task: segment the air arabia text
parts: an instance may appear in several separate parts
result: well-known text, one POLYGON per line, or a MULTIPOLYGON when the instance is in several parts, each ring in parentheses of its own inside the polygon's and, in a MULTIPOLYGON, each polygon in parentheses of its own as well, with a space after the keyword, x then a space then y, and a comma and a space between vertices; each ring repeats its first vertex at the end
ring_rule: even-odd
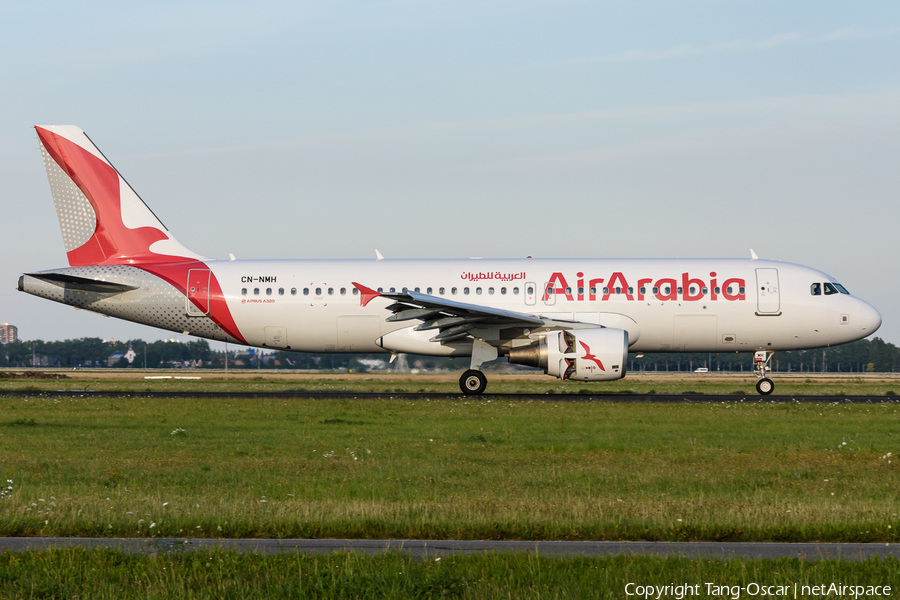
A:
POLYGON ((731 278, 720 280, 716 272, 710 272, 708 280, 693 276, 689 273, 683 273, 677 278, 637 278, 634 287, 622 272, 615 272, 608 278, 585 278, 583 273, 577 272, 574 287, 570 286, 564 275, 558 272, 554 272, 544 287, 542 301, 548 301, 551 292, 559 299, 564 298, 568 301, 596 301, 598 297, 602 301, 606 301, 617 292, 628 301, 648 301, 654 299, 661 301, 698 301, 706 299, 711 300, 746 301, 744 278, 731 278))
POLYGON ((471 281, 491 280, 502 281, 509 281, 524 280, 526 276, 525 272, 515 273, 502 273, 498 271, 491 273, 492 272, 485 273, 481 272, 477 273, 471 272, 463 272, 460 279, 471 281))

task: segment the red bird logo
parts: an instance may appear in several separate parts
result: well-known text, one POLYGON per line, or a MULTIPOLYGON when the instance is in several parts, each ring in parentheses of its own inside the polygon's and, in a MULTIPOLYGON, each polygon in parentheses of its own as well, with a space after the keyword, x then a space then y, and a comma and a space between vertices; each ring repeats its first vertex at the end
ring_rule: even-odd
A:
POLYGON ((589 360, 595 362, 601 371, 606 371, 602 363, 596 356, 592 354, 589 346, 582 341, 578 341, 583 347, 585 351, 585 355, 581 358, 585 360, 589 360))

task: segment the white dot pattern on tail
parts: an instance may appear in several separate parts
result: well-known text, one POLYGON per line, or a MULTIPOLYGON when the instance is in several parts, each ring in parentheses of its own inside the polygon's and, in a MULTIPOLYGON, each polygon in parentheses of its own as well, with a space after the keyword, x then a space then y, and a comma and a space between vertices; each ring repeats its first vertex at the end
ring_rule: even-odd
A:
POLYGON ((41 150, 61 230, 66 252, 69 252, 84 245, 92 236, 96 228, 96 216, 92 206, 86 197, 78 187, 49 154, 42 143, 41 150))

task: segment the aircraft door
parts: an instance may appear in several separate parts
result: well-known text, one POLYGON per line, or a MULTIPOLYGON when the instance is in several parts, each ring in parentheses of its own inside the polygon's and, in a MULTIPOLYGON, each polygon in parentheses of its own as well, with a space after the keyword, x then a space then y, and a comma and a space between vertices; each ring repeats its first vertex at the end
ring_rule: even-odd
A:
POLYGON ((555 287, 552 282, 546 282, 543 287, 541 294, 544 299, 544 303, 548 306, 552 306, 556 304, 556 300, 555 287))
POLYGON ((774 268, 756 268, 758 309, 757 314, 762 315, 771 315, 776 316, 780 314, 780 300, 778 271, 774 268))
POLYGON ((529 306, 534 306, 536 303, 536 297, 537 291, 535 283, 531 282, 527 282, 524 286, 525 298, 525 304, 529 306))
POLYGON ((210 271, 207 269, 190 269, 188 276, 186 293, 186 311, 189 316, 203 316, 209 314, 209 291, 210 271))

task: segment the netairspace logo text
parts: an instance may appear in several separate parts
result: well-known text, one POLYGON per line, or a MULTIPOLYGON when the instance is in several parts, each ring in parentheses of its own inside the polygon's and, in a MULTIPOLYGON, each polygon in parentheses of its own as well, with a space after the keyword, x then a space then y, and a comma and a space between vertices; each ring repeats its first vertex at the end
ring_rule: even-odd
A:
POLYGON ((789 585, 774 585, 750 583, 743 586, 711 583, 691 584, 645 585, 629 582, 625 587, 625 596, 659 600, 666 598, 673 598, 677 600, 694 597, 706 597, 710 596, 727 597, 733 599, 766 597, 770 598, 806 598, 820 596, 826 596, 830 598, 843 598, 890 597, 892 587, 880 585, 846 585, 839 583, 812 585, 801 585, 796 583, 789 585))

